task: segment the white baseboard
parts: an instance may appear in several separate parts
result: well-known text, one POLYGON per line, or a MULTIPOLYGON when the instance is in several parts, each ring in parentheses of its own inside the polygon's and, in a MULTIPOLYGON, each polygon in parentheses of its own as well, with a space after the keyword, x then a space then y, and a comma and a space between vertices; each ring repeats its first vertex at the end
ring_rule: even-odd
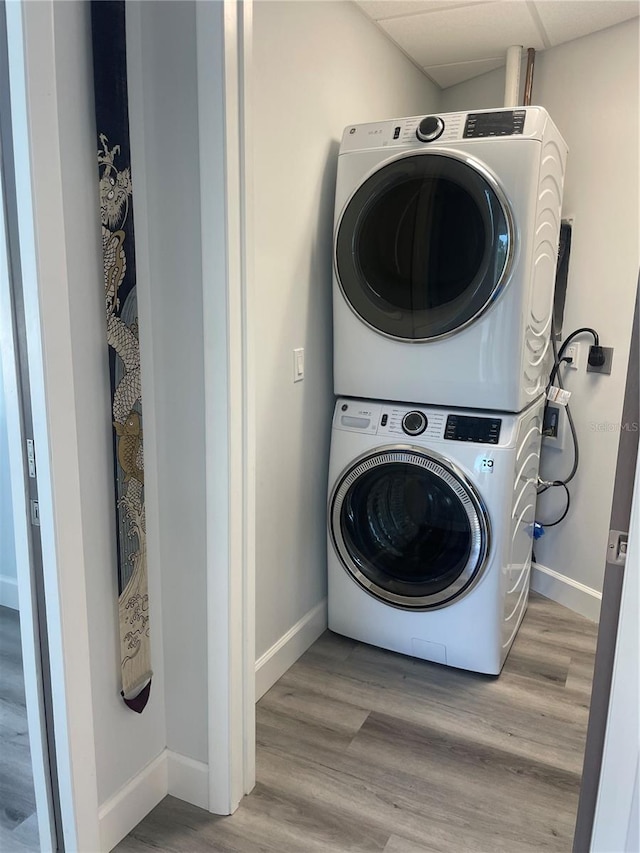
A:
POLYGON ((313 643, 327 629, 327 600, 326 598, 309 611, 271 647, 256 661, 256 702, 260 699, 287 670, 313 643))
POLYGON ((166 749, 144 768, 99 808, 100 840, 102 853, 112 850, 168 793, 168 771, 166 749))
POLYGON ((168 768, 168 793, 177 798, 204 809, 209 810, 209 765, 166 749, 168 768))
POLYGON ((17 579, 6 575, 0 575, 0 605, 19 611, 18 588, 17 579))
POLYGON ((208 765, 166 749, 99 808, 101 851, 105 853, 111 850, 168 794, 208 810, 209 790, 209 780, 208 765))
POLYGON ((532 563, 531 589, 589 619, 596 623, 599 619, 601 600, 601 593, 581 583, 539 563, 532 563))

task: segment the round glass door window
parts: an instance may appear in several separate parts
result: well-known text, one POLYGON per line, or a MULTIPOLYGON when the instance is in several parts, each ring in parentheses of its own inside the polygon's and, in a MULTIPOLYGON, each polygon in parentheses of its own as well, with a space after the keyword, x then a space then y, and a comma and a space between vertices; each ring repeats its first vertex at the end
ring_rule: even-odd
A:
POLYGON ((507 279, 513 250, 511 220, 506 205, 499 199, 497 187, 492 179, 467 162, 431 152, 398 158, 375 172, 354 194, 343 211, 336 234, 335 259, 337 276, 344 295, 355 312, 363 321, 382 334, 402 340, 425 341, 453 333, 471 323, 494 301, 507 279))
POLYGON ((357 462, 343 474, 332 494, 329 523, 335 548, 345 568, 366 591, 387 603, 406 609, 423 610, 447 604, 467 591, 480 576, 485 566, 489 547, 489 527, 488 518, 478 495, 462 474, 446 463, 418 450, 378 451, 357 462))

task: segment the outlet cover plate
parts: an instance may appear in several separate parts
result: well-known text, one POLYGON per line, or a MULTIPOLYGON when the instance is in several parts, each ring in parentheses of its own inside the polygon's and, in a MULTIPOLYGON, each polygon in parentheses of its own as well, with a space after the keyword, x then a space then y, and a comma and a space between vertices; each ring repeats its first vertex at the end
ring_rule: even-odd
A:
POLYGON ((593 366, 589 364, 587 358, 587 372, 589 372, 610 375, 612 367, 613 351, 613 347, 602 347, 605 358, 604 364, 599 367, 593 366))

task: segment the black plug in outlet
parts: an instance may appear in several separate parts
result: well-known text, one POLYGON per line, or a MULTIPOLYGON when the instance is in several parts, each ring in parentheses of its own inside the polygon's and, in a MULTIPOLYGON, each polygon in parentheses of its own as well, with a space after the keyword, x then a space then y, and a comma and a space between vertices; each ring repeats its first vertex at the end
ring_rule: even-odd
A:
POLYGON ((609 347, 593 346, 590 348, 587 365, 587 372, 606 374, 611 374, 613 352, 613 348, 609 347))
POLYGON ((588 364, 593 367, 600 368, 605 364, 605 356, 603 347, 594 345, 590 347, 588 358, 588 364))

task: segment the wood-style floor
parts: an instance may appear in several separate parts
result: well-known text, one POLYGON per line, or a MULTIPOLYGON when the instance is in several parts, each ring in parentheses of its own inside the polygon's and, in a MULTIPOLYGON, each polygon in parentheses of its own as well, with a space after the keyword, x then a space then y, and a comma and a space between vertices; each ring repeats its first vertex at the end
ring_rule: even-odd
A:
POLYGON ((21 648, 19 612, 0 605, 0 850, 7 853, 39 849, 27 721, 21 648))
POLYGON ((116 849, 120 853, 224 851, 228 853, 311 853, 315 851, 383 851, 387 853, 462 853, 570 851, 578 798, 597 629, 595 625, 543 597, 532 595, 529 609, 501 676, 496 678, 460 671, 394 654, 326 632, 257 704, 257 785, 233 816, 221 818, 168 796, 116 849))

